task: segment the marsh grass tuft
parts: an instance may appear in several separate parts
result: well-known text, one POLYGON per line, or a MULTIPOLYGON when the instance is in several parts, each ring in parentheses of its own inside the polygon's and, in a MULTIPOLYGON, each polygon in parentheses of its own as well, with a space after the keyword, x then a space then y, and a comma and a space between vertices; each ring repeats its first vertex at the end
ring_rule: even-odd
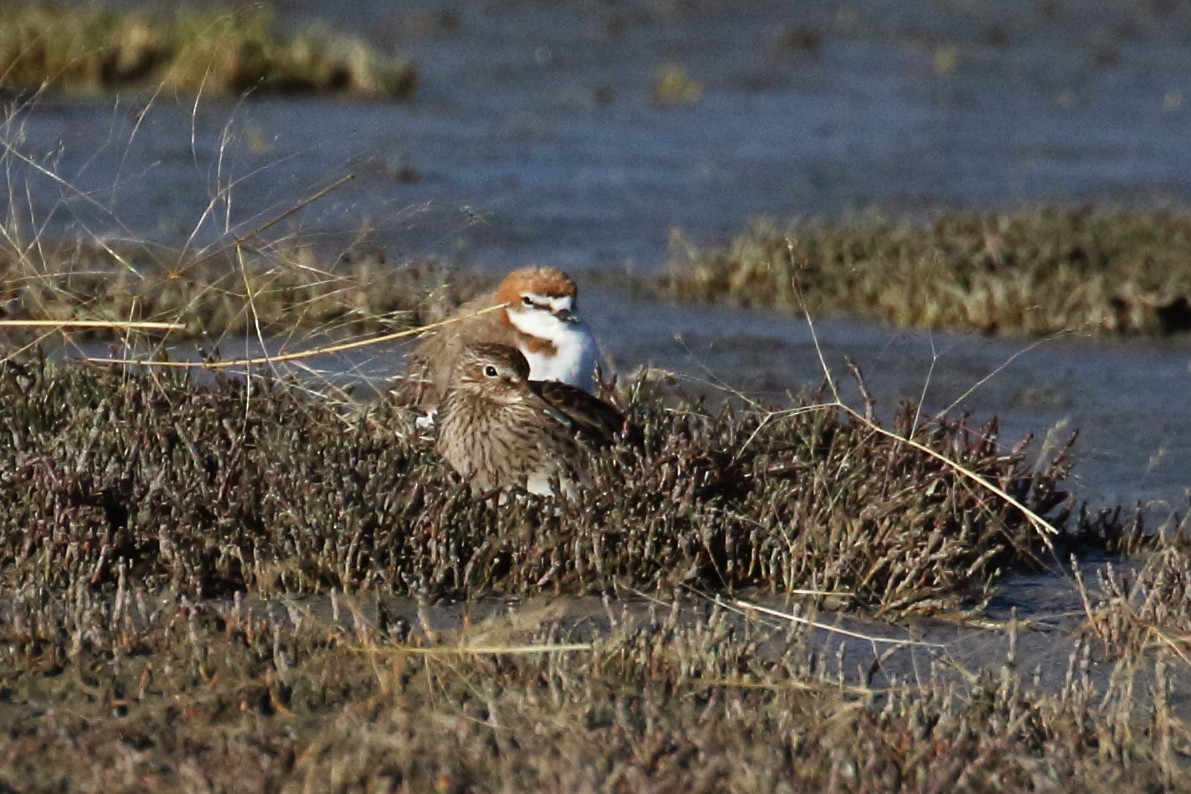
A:
POLYGON ((1161 211, 1143 213, 1086 207, 1078 209, 1045 208, 1005 214, 950 212, 926 224, 867 215, 850 222, 780 224, 761 220, 726 244, 698 248, 677 235, 662 293, 681 300, 720 301, 821 314, 835 312, 870 317, 899 326, 975 330, 987 333, 1045 334, 1068 331, 1093 334, 1168 334, 1191 329, 1191 215, 1161 211))
POLYGON ((666 65, 659 69, 653 86, 652 97, 655 104, 666 106, 678 106, 695 104, 699 101, 703 93, 702 86, 690 76, 682 67, 675 65, 666 65))
POLYGON ((1086 581, 1079 562, 1073 561, 1086 614, 1085 633, 1100 643, 1107 655, 1135 662, 1153 655, 1156 650, 1173 652, 1181 662, 1191 667, 1191 514, 1184 514, 1181 520, 1174 514, 1159 531, 1139 539, 1140 543, 1131 544, 1132 549, 1143 553, 1137 566, 1128 566, 1123 570, 1111 563, 1093 571, 1090 581, 1086 581))
POLYGON ((84 92, 155 87, 186 92, 338 92, 403 99, 411 97, 417 88, 418 69, 408 62, 384 56, 360 40, 313 28, 285 38, 273 34, 271 13, 257 5, 231 10, 179 10, 173 19, 157 12, 114 12, 91 4, 77 7, 38 3, 5 3, 0 6, 0 84, 13 91, 34 92, 46 88, 84 92))
MULTIPOLYGON (((1004 571, 1048 565, 1050 542, 1024 515, 939 460, 875 431, 873 425, 831 406, 809 403, 774 412, 706 408, 679 396, 659 397, 639 389, 629 406, 645 437, 642 451, 622 447, 593 459, 594 483, 574 505, 519 496, 498 507, 455 480, 403 411, 383 401, 362 412, 308 396, 306 389, 260 376, 198 384, 172 373, 78 367, 25 357, 0 364, 0 400, 5 406, 3 444, 14 452, 0 461, 0 490, 10 507, 0 519, 0 548, 7 582, 19 588, 39 580, 58 588, 81 577, 96 587, 111 586, 122 564, 136 582, 179 590, 190 597, 367 590, 467 599, 489 592, 575 594, 689 586, 720 591, 756 586, 779 594, 806 587, 842 593, 841 604, 896 613, 937 609, 977 599, 1004 571)), ((967 417, 944 418, 911 430, 916 411, 906 405, 892 429, 994 483, 1025 507, 1067 531, 1067 541, 1078 544, 1091 523, 1070 518, 1061 484, 1071 465, 1065 448, 1045 460, 1031 461, 1024 448, 1002 450, 994 420, 977 426, 967 417)), ((1096 526, 1101 535, 1124 527, 1096 526)))
MULTIPOLYGON (((844 313, 884 320, 896 325, 977 330, 988 333, 1170 334, 1191 329, 1191 219, 1177 214, 1048 209, 1011 215, 950 214, 927 226, 868 217, 856 225, 811 224, 783 229, 765 221, 724 247, 697 249, 675 238, 676 253, 665 278, 639 277, 636 283, 659 297, 685 301, 727 301, 815 314, 844 313)), ((258 326, 274 332, 345 327, 355 331, 384 330, 441 319, 446 309, 477 293, 484 279, 452 273, 430 261, 393 266, 365 246, 328 258, 309 245, 284 239, 195 253, 131 244, 38 240, 35 245, 0 244, 0 319, 138 320, 181 323, 187 327, 171 337, 243 333, 258 326), (425 310, 423 301, 433 289, 434 305, 425 310)))
MULTIPOLYGON (((283 240, 259 246, 233 246, 214 251, 182 252, 139 244, 97 243, 52 244, 46 241, 19 248, 9 243, 0 243, 0 320, 127 321, 165 322, 182 327, 170 329, 171 340, 208 336, 242 335, 259 331, 268 334, 290 334, 299 329, 316 329, 329 334, 361 333, 417 326, 440 318, 447 310, 475 292, 484 279, 455 273, 433 260, 392 265, 366 248, 330 257, 310 246, 283 240)), ((118 327, 89 329, 92 336, 107 337, 118 327)))

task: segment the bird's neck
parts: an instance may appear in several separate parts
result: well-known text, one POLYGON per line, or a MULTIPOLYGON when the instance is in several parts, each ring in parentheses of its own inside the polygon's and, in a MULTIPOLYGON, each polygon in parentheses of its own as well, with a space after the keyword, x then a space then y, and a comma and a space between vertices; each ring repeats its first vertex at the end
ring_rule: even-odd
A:
POLYGON ((512 417, 521 409, 522 400, 513 400, 494 399, 490 396, 482 393, 456 389, 448 394, 449 406, 447 410, 458 415, 468 417, 471 424, 479 429, 507 425, 513 421, 512 417))
POLYGON ((531 379, 559 381, 578 387, 590 392, 593 384, 593 374, 598 357, 598 349, 586 326, 581 323, 564 323, 550 316, 527 318, 519 315, 525 313, 509 312, 510 322, 516 332, 517 345, 530 365, 531 379))

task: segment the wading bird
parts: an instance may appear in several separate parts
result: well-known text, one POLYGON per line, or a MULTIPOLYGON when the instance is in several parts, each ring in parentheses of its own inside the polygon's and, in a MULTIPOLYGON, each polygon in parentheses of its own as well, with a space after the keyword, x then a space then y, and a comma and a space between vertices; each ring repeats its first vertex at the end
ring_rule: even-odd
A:
POLYGON ((613 406, 573 386, 559 382, 530 380, 530 365, 516 348, 497 344, 474 344, 464 347, 439 408, 437 448, 450 465, 479 491, 518 485, 535 494, 553 494, 552 482, 560 482, 565 495, 573 495, 574 488, 587 480, 586 459, 580 445, 599 447, 635 433, 622 413, 613 406))

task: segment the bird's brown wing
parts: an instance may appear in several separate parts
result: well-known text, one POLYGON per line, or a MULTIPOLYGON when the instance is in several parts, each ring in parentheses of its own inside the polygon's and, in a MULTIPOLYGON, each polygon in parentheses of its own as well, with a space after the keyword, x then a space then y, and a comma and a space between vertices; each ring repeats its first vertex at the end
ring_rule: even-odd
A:
POLYGON ((530 389, 548 404, 547 414, 565 426, 585 443, 594 446, 605 446, 619 439, 633 442, 640 433, 620 411, 611 405, 577 388, 564 383, 551 381, 529 381, 530 389))
POLYGON ((475 342, 489 342, 512 345, 516 344, 514 333, 496 310, 480 314, 476 313, 497 305, 495 297, 489 293, 461 305, 451 316, 466 318, 426 333, 407 360, 406 370, 393 391, 398 404, 421 406, 435 406, 442 398, 453 370, 465 346, 475 342))

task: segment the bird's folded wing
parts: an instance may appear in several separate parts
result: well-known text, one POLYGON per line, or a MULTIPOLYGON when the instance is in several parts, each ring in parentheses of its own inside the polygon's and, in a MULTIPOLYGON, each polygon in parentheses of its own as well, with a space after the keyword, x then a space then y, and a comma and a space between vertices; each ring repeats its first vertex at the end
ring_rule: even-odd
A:
POLYGON ((623 414, 613 406, 577 388, 564 383, 551 381, 530 381, 530 388, 547 403, 546 414, 574 432, 586 443, 598 446, 609 444, 620 438, 628 439, 634 437, 635 428, 630 425, 623 414))

